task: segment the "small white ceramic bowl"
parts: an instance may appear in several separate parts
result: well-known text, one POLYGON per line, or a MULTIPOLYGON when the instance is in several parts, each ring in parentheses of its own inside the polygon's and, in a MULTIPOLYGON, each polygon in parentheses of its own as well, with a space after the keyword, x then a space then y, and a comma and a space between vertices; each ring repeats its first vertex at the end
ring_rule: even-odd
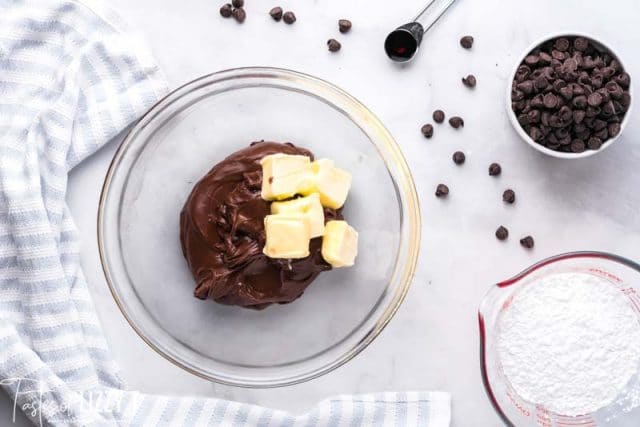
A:
POLYGON ((524 130, 519 123, 516 114, 512 111, 511 88, 518 68, 521 64, 526 56, 535 48, 552 39, 560 37, 583 37, 587 39, 601 51, 606 51, 622 65, 623 69, 628 72, 623 61, 610 46, 588 34, 574 31, 566 31, 549 35, 536 41, 530 45, 518 59, 509 77, 506 92, 506 102, 507 114, 514 129, 523 140, 532 147, 540 152, 556 158, 573 159, 589 157, 603 151, 615 142, 623 132, 631 115, 630 113, 634 104, 633 83, 633 76, 631 79, 629 90, 631 97, 631 102, 627 111, 621 123, 621 129, 617 136, 609 139, 597 150, 586 150, 581 153, 568 153, 552 150, 542 145, 535 142, 524 130))

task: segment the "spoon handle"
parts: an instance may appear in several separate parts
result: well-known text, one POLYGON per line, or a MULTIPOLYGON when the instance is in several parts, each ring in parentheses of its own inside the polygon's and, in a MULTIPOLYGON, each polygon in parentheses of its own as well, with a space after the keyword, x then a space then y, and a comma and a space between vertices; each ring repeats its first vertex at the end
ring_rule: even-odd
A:
POLYGON ((425 32, 430 29, 449 8, 457 0, 430 0, 423 10, 418 14, 414 20, 415 22, 419 22, 423 27, 425 32))

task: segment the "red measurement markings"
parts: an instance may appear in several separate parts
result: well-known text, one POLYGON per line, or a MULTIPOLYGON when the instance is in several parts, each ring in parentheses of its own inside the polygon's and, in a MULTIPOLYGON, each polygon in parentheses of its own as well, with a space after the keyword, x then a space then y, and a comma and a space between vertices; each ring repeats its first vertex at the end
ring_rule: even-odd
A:
POLYGON ((509 399, 513 405, 523 416, 530 417, 531 415, 530 411, 526 408, 519 402, 513 397, 510 391, 507 391, 507 395, 509 399))
POLYGON ((614 274, 608 272, 601 269, 596 268, 592 268, 587 271, 589 271, 593 273, 597 273, 597 274, 605 277, 614 281, 618 283, 622 283, 623 282, 619 277, 614 275, 614 274))

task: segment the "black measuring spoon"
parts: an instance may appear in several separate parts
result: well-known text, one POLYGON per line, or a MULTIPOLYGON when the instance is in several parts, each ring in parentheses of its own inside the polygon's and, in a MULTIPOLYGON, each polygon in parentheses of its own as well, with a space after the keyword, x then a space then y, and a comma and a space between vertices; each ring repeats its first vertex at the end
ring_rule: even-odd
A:
POLYGON ((385 41, 384 48, 389 58, 397 62, 408 62, 413 58, 419 47, 425 32, 430 29, 456 0, 431 0, 421 12, 416 16, 412 22, 402 25, 388 35, 385 41))

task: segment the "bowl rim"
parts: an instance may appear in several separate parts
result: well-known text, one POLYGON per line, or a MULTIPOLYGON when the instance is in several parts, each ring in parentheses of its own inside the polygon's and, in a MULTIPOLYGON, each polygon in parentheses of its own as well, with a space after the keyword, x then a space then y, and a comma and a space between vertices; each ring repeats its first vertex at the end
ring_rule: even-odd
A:
POLYGON ((528 267, 510 278, 493 285, 485 292, 478 307, 477 314, 479 333, 479 358, 481 375, 483 386, 485 393, 496 413, 505 425, 512 427, 517 425, 509 419, 496 397, 489 378, 489 371, 487 367, 487 330, 485 321, 489 300, 492 295, 506 288, 518 283, 522 279, 540 269, 548 265, 563 261, 568 259, 583 258, 598 258, 607 260, 621 264, 640 273, 640 264, 628 258, 608 252, 600 251, 574 251, 551 256, 541 260, 528 267))
MULTIPOLYGON (((404 300, 413 281, 419 256, 421 236, 421 217, 419 199, 411 171, 396 140, 373 112, 353 96, 330 82, 308 74, 282 68, 257 66, 227 69, 207 74, 192 80, 171 91, 158 101, 131 126, 116 151, 106 173, 99 200, 97 220, 97 229, 98 251, 103 272, 112 297, 128 324, 144 342, 155 352, 176 366, 198 377, 221 384, 249 388, 270 388, 287 386, 301 383, 317 378, 334 370, 351 360, 367 347, 378 336, 391 320, 404 300), (195 369, 164 351, 139 327, 128 312, 118 294, 108 259, 104 230, 107 200, 115 172, 122 158, 135 139, 135 134, 149 123, 160 110, 206 82, 212 84, 249 77, 272 77, 286 81, 293 79, 302 82, 308 86, 309 93, 318 96, 315 92, 319 89, 330 92, 352 106, 359 116, 364 114, 368 123, 384 136, 383 142, 398 172, 393 180, 397 192, 402 194, 401 206, 407 205, 407 209, 401 209, 401 222, 406 221, 407 227, 405 234, 407 248, 403 262, 396 264, 392 277, 399 275, 398 282, 401 286, 392 291, 392 297, 373 325, 354 346, 334 360, 308 373, 268 380, 253 380, 249 381, 245 378, 238 379, 228 375, 220 376, 195 369)), ((339 109, 344 114, 353 121, 352 113, 339 109)), ((400 247, 401 252, 403 244, 401 238, 400 247)))
POLYGON ((608 51, 622 66, 624 70, 628 72, 627 68, 616 51, 612 48, 610 44, 604 42, 590 34, 582 31, 578 31, 566 30, 568 31, 553 32, 537 39, 527 47, 519 58, 508 77, 506 91, 506 107, 509 120, 514 129, 523 141, 538 151, 545 154, 556 158, 567 159, 575 159, 591 157, 605 150, 617 140, 622 134, 630 118, 634 101, 633 86, 634 88, 633 80, 630 81, 629 90, 631 97, 631 101, 629 106, 621 123, 621 128, 619 133, 615 137, 608 140, 597 150, 586 150, 581 153, 566 153, 552 150, 537 143, 531 139, 518 122, 516 116, 511 107, 511 87, 518 69, 526 56, 534 49, 540 45, 552 39, 560 37, 584 37, 595 43, 608 51))

